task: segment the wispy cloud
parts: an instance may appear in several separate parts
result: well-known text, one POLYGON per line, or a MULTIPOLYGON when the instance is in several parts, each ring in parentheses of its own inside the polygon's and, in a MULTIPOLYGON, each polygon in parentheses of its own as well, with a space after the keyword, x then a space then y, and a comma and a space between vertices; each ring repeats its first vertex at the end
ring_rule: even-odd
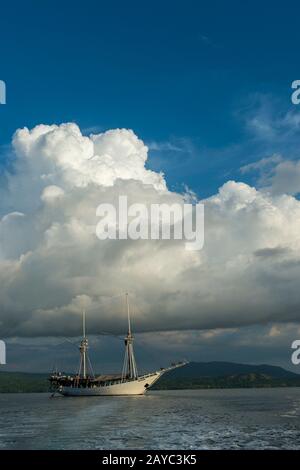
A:
POLYGON ((282 156, 278 155, 273 155, 269 157, 265 157, 255 162, 251 163, 250 163, 241 167, 240 170, 242 174, 245 174, 251 171, 256 170, 263 171, 269 168, 271 168, 278 163, 283 161, 283 160, 282 156))
POLYGON ((273 96, 256 93, 248 98, 247 103, 236 113, 244 124, 250 135, 256 140, 266 144, 286 145, 287 149, 300 142, 300 110, 295 106, 291 105, 290 101, 284 102, 273 96))
POLYGON ((98 134, 105 131, 105 128, 101 125, 91 125, 93 126, 86 127, 82 129, 82 134, 87 136, 91 134, 98 134))

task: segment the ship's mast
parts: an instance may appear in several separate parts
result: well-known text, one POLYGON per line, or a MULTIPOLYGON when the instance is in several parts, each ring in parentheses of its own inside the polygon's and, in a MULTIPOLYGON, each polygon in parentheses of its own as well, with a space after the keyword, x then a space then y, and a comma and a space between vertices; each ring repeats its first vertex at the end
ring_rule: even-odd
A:
POLYGON ((133 336, 131 332, 131 328, 130 311, 128 293, 126 293, 126 305, 127 309, 128 327, 128 332, 125 338, 125 355, 122 376, 123 380, 127 379, 131 379, 133 380, 138 378, 138 373, 134 355, 133 346, 133 336))
POLYGON ((83 311, 82 323, 83 333, 83 338, 80 344, 79 348, 81 357, 80 362, 79 373, 78 375, 80 376, 82 370, 82 376, 85 380, 87 376, 86 370, 87 372, 87 358, 88 340, 86 336, 85 315, 85 311, 83 311))

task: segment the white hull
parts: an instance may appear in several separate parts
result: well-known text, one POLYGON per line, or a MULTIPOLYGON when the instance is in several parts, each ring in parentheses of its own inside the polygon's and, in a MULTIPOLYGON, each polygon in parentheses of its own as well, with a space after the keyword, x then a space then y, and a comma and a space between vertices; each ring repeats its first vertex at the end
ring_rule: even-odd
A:
POLYGON ((96 386, 92 388, 75 387, 67 386, 61 387, 57 392, 65 396, 117 396, 140 395, 144 395, 149 388, 160 378, 164 371, 158 371, 139 378, 135 380, 128 381, 102 385, 103 386, 96 386))

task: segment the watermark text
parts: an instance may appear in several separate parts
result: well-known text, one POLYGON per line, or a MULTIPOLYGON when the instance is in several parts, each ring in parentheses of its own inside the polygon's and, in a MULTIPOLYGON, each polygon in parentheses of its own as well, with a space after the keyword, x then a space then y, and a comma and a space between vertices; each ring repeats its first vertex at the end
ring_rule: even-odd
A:
POLYGON ((6 363, 6 345, 4 341, 2 340, 0 340, 0 365, 5 365, 6 363))
POLYGON ((127 239, 136 240, 185 240, 185 248, 188 250, 202 250, 204 243, 204 206, 201 202, 195 205, 191 204, 181 204, 177 203, 169 204, 152 204, 148 205, 141 203, 128 204, 127 196, 123 195, 119 197, 118 204, 102 203, 97 208, 96 215, 101 218, 96 227, 96 235, 101 240, 111 239, 112 240, 123 240, 127 239))
POLYGON ((294 80, 292 83, 291 87, 295 90, 292 94, 291 96, 291 100, 294 105, 299 105, 300 103, 300 80, 294 80))
POLYGON ((5 105, 6 103, 6 85, 4 81, 2 80, 0 80, 0 104, 5 105))
POLYGON ((291 360, 294 365, 299 365, 300 363, 300 340, 294 340, 291 346, 292 349, 294 349, 296 350, 292 353, 291 360))

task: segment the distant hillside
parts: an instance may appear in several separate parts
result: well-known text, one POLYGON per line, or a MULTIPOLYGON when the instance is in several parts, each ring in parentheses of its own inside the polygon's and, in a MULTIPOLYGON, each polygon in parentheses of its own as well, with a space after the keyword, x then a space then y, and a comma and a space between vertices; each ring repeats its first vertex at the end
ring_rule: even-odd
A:
POLYGON ((179 378, 186 377, 190 378, 209 377, 216 377, 255 373, 260 374, 265 374, 274 378, 284 378, 289 377, 300 378, 300 375, 294 373, 286 370, 281 367, 268 365, 251 365, 227 362, 192 362, 181 368, 174 369, 168 373, 168 378, 179 378))
POLYGON ((43 374, 12 372, 0 372, 0 393, 32 393, 47 392, 49 389, 49 383, 47 380, 48 375, 43 374))
MULTIPOLYGON (((192 362, 181 368, 178 368, 164 375, 155 385, 152 389, 180 389, 235 388, 274 387, 291 387, 300 386, 300 375, 286 370, 280 367, 267 365, 251 365, 226 362, 192 362)), ((47 378, 48 374, 41 374, 14 372, 0 372, 0 393, 32 393, 45 392, 49 391, 49 384, 47 378)))
POLYGON ((210 388, 243 388, 266 387, 281 387, 300 386, 300 375, 286 370, 278 366, 262 365, 251 365, 226 362, 212 362, 202 363, 192 362, 181 368, 178 368, 164 375, 155 385, 155 389, 187 389, 210 388))

